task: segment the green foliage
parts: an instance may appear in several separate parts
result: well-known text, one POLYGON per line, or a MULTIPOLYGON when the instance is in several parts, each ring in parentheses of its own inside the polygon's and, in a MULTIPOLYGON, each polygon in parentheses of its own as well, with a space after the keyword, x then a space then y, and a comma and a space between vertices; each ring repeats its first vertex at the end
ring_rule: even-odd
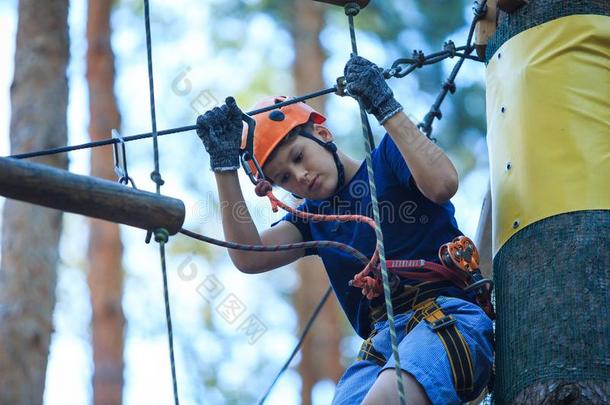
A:
MULTIPOLYGON (((472 3, 467 1, 391 0, 378 0, 370 3, 355 19, 358 36, 365 33, 380 42, 390 60, 400 57, 411 56, 412 50, 423 50, 425 54, 441 50, 444 42, 451 39, 459 46, 466 42, 466 29, 470 24, 472 16, 470 10, 472 3)), ((462 138, 465 133, 475 132, 484 137, 484 91, 481 77, 479 81, 460 87, 460 74, 456 81, 458 92, 448 96, 441 107, 443 120, 434 122, 434 135, 442 146, 464 161, 457 165, 468 170, 475 165, 477 157, 465 147, 462 138)), ((223 20, 228 19, 238 19, 246 24, 258 14, 264 14, 271 17, 279 30, 290 31, 292 3, 280 0, 233 0, 217 4, 214 9, 218 26, 213 32, 222 32, 223 20)), ((427 96, 418 99, 433 100, 441 89, 443 83, 457 59, 453 59, 444 69, 441 63, 419 69, 403 80, 415 81, 420 91, 427 96)), ((278 69, 270 66, 262 66, 260 73, 256 74, 252 88, 245 89, 242 94, 247 100, 250 96, 272 88, 269 82, 278 69)), ((321 4, 325 8, 327 25, 347 30, 347 20, 341 7, 321 4)), ((237 50, 244 45, 245 37, 222 40, 223 34, 217 34, 217 49, 233 48, 237 50)), ((415 108, 403 97, 397 92, 397 96, 409 110, 415 108)), ((466 61, 465 65, 477 63, 466 61)))

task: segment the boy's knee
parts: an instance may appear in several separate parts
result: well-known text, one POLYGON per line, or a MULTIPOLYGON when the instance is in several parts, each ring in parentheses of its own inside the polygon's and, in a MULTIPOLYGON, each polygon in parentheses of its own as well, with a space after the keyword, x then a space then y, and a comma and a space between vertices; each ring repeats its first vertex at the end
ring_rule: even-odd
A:
MULTIPOLYGON (((398 393, 398 388, 395 369, 385 369, 379 376, 371 389, 370 389, 361 405, 396 405, 400 404, 398 393)), ((428 405, 430 402, 424 389, 411 374, 404 371, 402 373, 402 380, 406 398, 406 403, 414 405, 428 405)))

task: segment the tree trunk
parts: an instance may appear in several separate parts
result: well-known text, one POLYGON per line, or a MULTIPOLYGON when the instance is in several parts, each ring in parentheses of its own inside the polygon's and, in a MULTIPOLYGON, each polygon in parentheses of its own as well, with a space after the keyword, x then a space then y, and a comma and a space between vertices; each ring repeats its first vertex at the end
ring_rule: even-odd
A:
MULTIPOLYGON (((312 387, 320 380, 329 379, 337 382, 343 373, 344 369, 341 363, 340 343, 342 336, 341 328, 342 320, 336 298, 333 293, 323 308, 302 347, 302 358, 298 368, 302 381, 301 404, 306 405, 311 404, 312 387)), ((324 5, 309 1, 296 1, 291 15, 295 16, 291 23, 293 40, 296 51, 293 68, 296 96, 324 88, 322 69, 325 58, 319 39, 324 22, 323 15, 324 5)), ((301 280, 300 287, 293 297, 298 314, 300 328, 303 328, 309 317, 328 287, 329 281, 319 258, 309 257, 298 261, 297 267, 301 280)), ((322 113, 323 105, 322 99, 315 99, 307 102, 322 113)))
POLYGON ((610 404, 610 287, 610 195, 607 178, 610 168, 609 110, 607 56, 609 52, 610 3, 606 0, 584 0, 569 2, 558 0, 531 0, 511 13, 499 12, 499 27, 487 46, 487 116, 493 207, 493 265, 497 308, 495 401, 500 404, 610 404))
MULTIPOLYGON (((58 249, 62 217, 61 212, 9 200, 4 205, 3 220, 2 259, 0 269, 0 404, 42 404, 52 324, 57 274, 58 249)), ((19 17, 15 56, 14 80, 11 89, 11 113, 10 136, 12 154, 35 150, 66 145, 68 88, 66 73, 69 56, 68 21, 68 0, 49 0, 44 2, 32 0, 21 0, 18 7, 19 17)), ((38 158, 39 162, 62 168, 68 167, 65 154, 38 158)))
MULTIPOLYGON (((123 285, 123 275, 121 262, 122 248, 118 224, 95 219, 90 219, 90 225, 88 281, 91 295, 93 355, 94 362, 93 395, 94 404, 118 404, 122 403, 124 331, 125 320, 121 304, 123 285)), ((89 0, 87 22, 87 79, 89 91, 89 106, 90 114, 89 133, 92 141, 102 140, 111 136, 111 130, 120 128, 120 118, 114 93, 114 56, 111 46, 110 17, 113 0, 89 0)), ((107 179, 115 179, 113 165, 112 146, 91 149, 91 175, 107 179)))

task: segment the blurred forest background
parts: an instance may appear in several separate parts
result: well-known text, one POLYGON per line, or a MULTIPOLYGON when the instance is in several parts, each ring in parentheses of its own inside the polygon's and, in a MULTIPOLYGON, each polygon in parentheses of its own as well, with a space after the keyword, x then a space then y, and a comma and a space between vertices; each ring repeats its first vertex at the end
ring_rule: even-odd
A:
MULTIPOLYGON (((144 243, 145 232, 69 214, 63 215, 3 200, 2 265, 0 272, 0 366, 0 398, 43 398, 45 404, 134 403, 165 404, 173 402, 158 247, 144 243)), ((110 129, 117 128, 124 136, 151 131, 142 0, 48 0, 1 0, 0 69, 0 152, 1 156, 62 144, 74 144, 110 137, 110 129), (49 28, 48 40, 63 60, 28 43, 28 29, 18 41, 18 18, 24 26, 49 28), (70 95, 64 101, 46 88, 43 79, 70 95), (50 60, 24 57, 28 52, 50 60), (18 96, 23 88, 30 89, 27 96, 18 96), (53 20, 67 20, 67 28, 53 20), (50 115, 35 114, 37 107, 50 115), (61 47, 69 47, 69 60, 61 47)), ((333 86, 351 52, 347 20, 341 8, 306 0, 151 0, 151 20, 158 129, 194 124, 196 117, 233 94, 244 111, 265 94, 297 95, 333 86)), ((174 236, 168 246, 168 272, 179 390, 182 404, 252 404, 261 396, 296 344, 301 328, 329 285, 319 260, 311 257, 290 267, 259 275, 245 275, 234 269, 225 250, 174 236), (229 317, 221 308, 230 299, 241 303, 239 316, 229 317), (250 334, 243 325, 256 319, 258 331, 250 334)), ((355 18, 360 54, 384 67, 417 49, 428 53, 440 50, 447 39, 463 46, 472 16, 470 0, 375 0, 355 18)), ((453 200, 462 232, 474 236, 489 175, 485 133, 484 64, 467 60, 456 81, 458 91, 442 104, 443 120, 434 122, 434 134, 460 173, 460 191, 453 200)), ((336 381, 354 359, 361 341, 354 333, 333 299, 329 301, 297 358, 272 391, 267 404, 330 404, 336 381)), ((216 188, 206 152, 194 132, 164 136, 159 139, 164 193, 183 200, 187 208, 186 228, 222 239, 216 188)), ((450 59, 389 83, 410 116, 419 122, 429 109, 456 60, 450 59)), ((338 145, 357 159, 365 158, 356 102, 332 95, 309 102, 327 114, 338 145)), ((69 157, 45 162, 69 168, 72 172, 114 178, 110 148, 70 152, 69 157)), ((138 141, 127 144, 129 171, 139 188, 152 191, 152 142, 138 141)), ((248 179, 241 173, 242 188, 256 225, 262 229, 283 214, 272 212, 266 199, 257 198, 248 179)), ((374 129, 377 142, 384 133, 375 122, 374 129)))

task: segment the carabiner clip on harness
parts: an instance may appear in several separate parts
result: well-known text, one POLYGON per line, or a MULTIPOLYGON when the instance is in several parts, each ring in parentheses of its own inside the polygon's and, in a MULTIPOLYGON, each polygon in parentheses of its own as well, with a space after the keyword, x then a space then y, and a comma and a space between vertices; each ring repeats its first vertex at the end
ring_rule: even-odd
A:
MULTIPOLYGON (((392 277, 391 286, 393 292, 398 291, 401 278, 419 281, 424 289, 431 283, 447 281, 467 292, 474 291, 477 303, 491 319, 495 319, 495 313, 491 300, 491 294, 493 287, 493 282, 483 277, 479 268, 479 254, 473 241, 465 236, 459 236, 452 241, 441 246, 438 254, 441 264, 424 260, 387 260, 387 265, 392 277)), ((374 259, 371 264, 349 281, 350 286, 364 289, 368 299, 373 299, 383 293, 381 282, 379 263, 374 259)))
POLYGON ((459 236, 452 241, 441 246, 439 250, 439 258, 444 265, 453 270, 463 273, 467 276, 467 284, 463 289, 468 292, 473 291, 476 293, 476 299, 479 304, 491 319, 495 319, 495 312, 491 300, 491 293, 493 289, 493 281, 483 277, 479 267, 479 253, 473 241, 469 238, 465 236, 459 236))

